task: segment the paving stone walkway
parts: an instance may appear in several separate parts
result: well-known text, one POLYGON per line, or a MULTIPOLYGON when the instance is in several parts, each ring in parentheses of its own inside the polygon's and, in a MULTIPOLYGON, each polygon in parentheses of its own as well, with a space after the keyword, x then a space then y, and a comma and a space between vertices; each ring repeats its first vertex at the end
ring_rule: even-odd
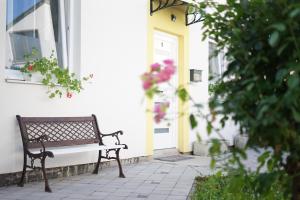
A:
POLYGON ((51 179, 50 182, 53 193, 47 193, 43 192, 43 182, 25 184, 23 188, 12 186, 0 188, 0 199, 3 200, 86 200, 124 200, 122 199, 133 200, 137 199, 140 200, 146 199, 161 200, 186 200, 192 187, 195 176, 202 175, 206 175, 210 173, 209 164, 209 158, 205 157, 196 157, 193 159, 184 161, 172 162, 168 162, 153 160, 124 166, 124 171, 127 178, 117 178, 118 172, 117 167, 111 167, 102 169, 98 175, 87 174, 83 175, 58 179, 51 179))
MULTIPOLYGON (((195 176, 206 176, 213 173, 209 167, 210 157, 188 156, 194 159, 192 159, 174 162, 170 162, 155 160, 141 162, 137 164, 125 165, 123 167, 126 178, 118 178, 118 171, 117 167, 110 167, 100 170, 98 175, 88 174, 58 179, 51 179, 50 183, 53 193, 46 193, 43 191, 44 183, 40 182, 31 183, 27 184, 22 188, 15 186, 4 187, 0 188, 0 200, 103 200, 141 200, 145 199, 156 200, 184 200, 188 199, 194 180, 195 176)), ((248 160, 244 162, 248 168, 255 169, 257 164, 256 160, 259 153, 252 151, 248 151, 248 160)), ((222 163, 217 164, 222 165, 222 163)))

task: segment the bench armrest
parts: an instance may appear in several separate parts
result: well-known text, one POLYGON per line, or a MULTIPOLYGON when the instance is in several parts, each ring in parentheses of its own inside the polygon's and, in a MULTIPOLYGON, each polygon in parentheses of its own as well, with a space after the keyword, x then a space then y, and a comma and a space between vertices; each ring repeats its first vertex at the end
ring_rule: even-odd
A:
POLYGON ((38 137, 37 138, 29 139, 27 140, 29 141, 34 141, 39 142, 44 140, 47 141, 48 140, 48 136, 46 135, 42 135, 38 137))
POLYGON ((47 141, 48 140, 48 136, 46 135, 42 135, 36 138, 30 139, 28 139, 28 141, 33 142, 39 142, 41 145, 43 149, 42 148, 43 151, 41 152, 45 152, 46 150, 45 151, 45 146, 44 141, 47 141))
POLYGON ((111 137, 115 137, 117 141, 115 144, 118 145, 124 145, 124 149, 128 149, 128 146, 125 144, 121 144, 120 142, 119 135, 123 135, 123 131, 121 130, 108 134, 102 134, 101 132, 100 136, 101 138, 109 136, 111 137))

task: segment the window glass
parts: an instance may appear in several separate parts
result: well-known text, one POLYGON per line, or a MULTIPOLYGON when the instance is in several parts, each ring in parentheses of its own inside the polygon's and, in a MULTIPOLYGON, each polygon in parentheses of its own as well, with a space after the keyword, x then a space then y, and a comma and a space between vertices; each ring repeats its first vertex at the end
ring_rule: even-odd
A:
POLYGON ((216 47, 214 43, 210 42, 209 45, 209 73, 210 77, 214 77, 219 76, 219 64, 218 55, 217 57, 215 50, 216 52, 216 47))
POLYGON ((6 30, 7 34, 6 47, 6 68, 9 70, 17 70, 23 66, 26 61, 25 56, 32 54, 33 51, 36 52, 32 58, 49 57, 52 55, 57 58, 60 66, 65 67, 67 66, 66 39, 66 21, 64 18, 65 14, 64 1, 54 0, 7 0, 6 30))
POLYGON ((221 51, 217 52, 217 48, 215 43, 211 42, 209 42, 209 76, 211 80, 214 80, 218 78, 222 75, 225 70, 225 58, 224 51, 221 51))
POLYGON ((37 30, 27 31, 11 32, 10 35, 10 39, 13 56, 13 62, 16 63, 22 63, 24 62, 24 58, 34 50, 38 53, 34 54, 33 58, 39 58, 42 56, 40 55, 41 49, 40 42, 38 32, 37 30))

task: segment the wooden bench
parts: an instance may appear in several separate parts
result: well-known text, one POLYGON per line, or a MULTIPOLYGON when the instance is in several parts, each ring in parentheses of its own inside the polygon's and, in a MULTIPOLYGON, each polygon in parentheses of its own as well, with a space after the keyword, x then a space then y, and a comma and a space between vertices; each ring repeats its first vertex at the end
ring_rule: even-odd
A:
POLYGON ((119 169, 119 177, 125 178, 123 173, 119 155, 120 149, 127 149, 127 144, 121 144, 118 136, 123 134, 123 132, 119 131, 109 134, 102 134, 99 129, 96 117, 95 115, 87 117, 23 117, 16 115, 19 125, 22 138, 24 154, 24 160, 22 176, 18 185, 22 187, 24 186, 24 180, 27 168, 36 169, 41 169, 45 183, 45 192, 51 192, 48 181, 45 169, 45 161, 47 157, 53 158, 54 156, 58 155, 83 152, 98 151, 98 159, 93 173, 98 174, 99 165, 102 158, 110 160, 113 159, 117 161, 119 169), (109 136, 115 139, 114 143, 106 146, 103 142, 103 138, 108 138, 109 136), (41 166, 37 168, 34 164, 35 160, 40 160, 41 166), (110 152, 113 152, 115 156, 110 156, 110 152), (27 159, 30 158, 30 163, 28 166, 27 159), (105 151, 105 155, 102 155, 102 151, 105 151))

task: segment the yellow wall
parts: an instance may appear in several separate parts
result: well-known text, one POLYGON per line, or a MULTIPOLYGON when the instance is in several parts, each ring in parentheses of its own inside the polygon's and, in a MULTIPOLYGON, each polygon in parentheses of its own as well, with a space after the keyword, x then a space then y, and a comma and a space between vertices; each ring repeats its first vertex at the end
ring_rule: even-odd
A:
MULTIPOLYGON (((179 40, 179 55, 178 59, 179 63, 178 70, 178 75, 179 85, 184 85, 188 91, 187 85, 189 77, 189 29, 185 25, 185 16, 184 11, 173 8, 167 8, 154 13, 151 17, 149 13, 148 21, 147 62, 149 67, 153 62, 153 55, 154 31, 157 30, 171 34, 177 36, 179 40), (171 21, 171 14, 174 14, 177 18, 175 22, 171 21)), ((178 148, 180 152, 190 152, 189 143, 189 131, 188 110, 189 106, 188 103, 184 103, 180 101, 178 107, 180 115, 178 122, 178 148)), ((147 112, 146 115, 147 128, 146 147, 146 151, 147 155, 153 155, 153 115, 151 112, 147 112)), ((152 101, 148 99, 147 102, 147 109, 148 111, 153 109, 153 105, 152 101)))

